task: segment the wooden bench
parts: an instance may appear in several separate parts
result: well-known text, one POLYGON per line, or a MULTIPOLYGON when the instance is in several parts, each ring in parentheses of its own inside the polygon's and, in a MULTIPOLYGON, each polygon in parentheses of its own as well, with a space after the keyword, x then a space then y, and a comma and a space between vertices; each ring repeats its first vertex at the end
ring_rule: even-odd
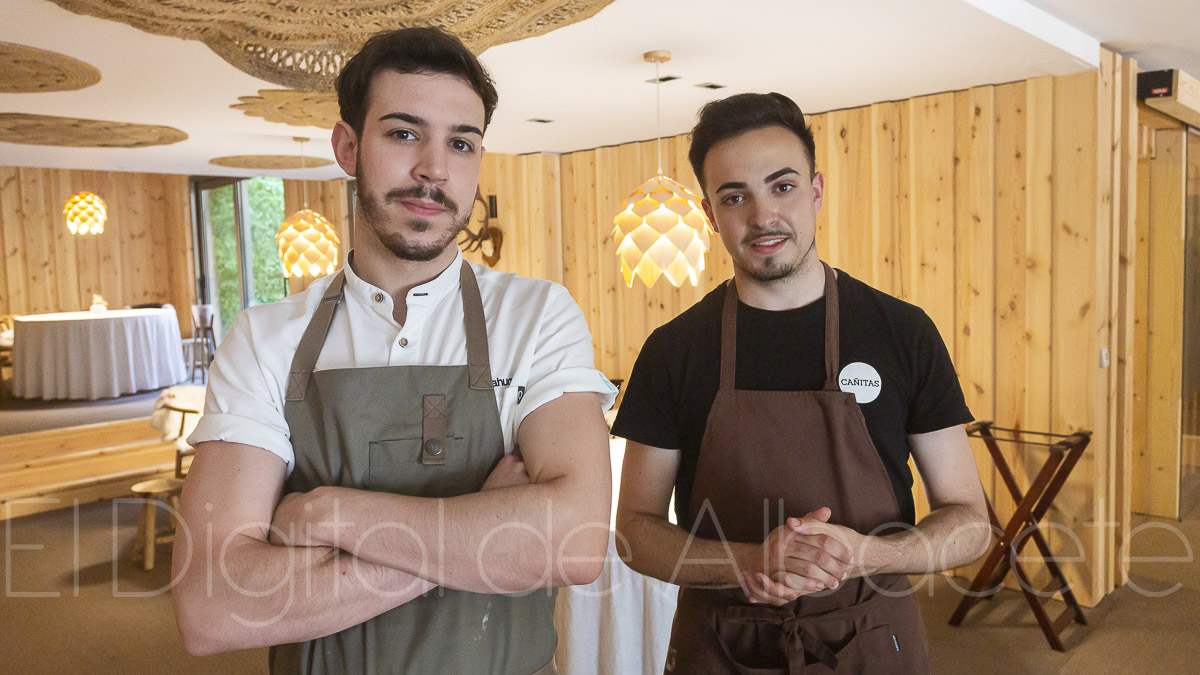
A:
POLYGON ((173 443, 161 441, 159 432, 150 426, 149 417, 11 435, 0 436, 0 520, 74 505, 129 495, 131 487, 137 482, 162 475, 174 476, 176 453, 173 443))

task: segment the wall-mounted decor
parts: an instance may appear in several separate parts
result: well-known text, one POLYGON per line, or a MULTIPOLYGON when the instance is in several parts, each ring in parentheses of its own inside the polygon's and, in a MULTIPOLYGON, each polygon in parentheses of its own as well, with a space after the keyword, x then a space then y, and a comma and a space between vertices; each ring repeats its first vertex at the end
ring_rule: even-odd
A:
MULTIPOLYGON (((657 132, 658 156, 657 174, 639 187, 622 201, 621 210, 614 219, 613 239, 616 243, 623 276, 628 287, 632 287, 635 275, 649 288, 663 275, 677 288, 686 278, 694 286, 698 286, 698 275, 704 268, 704 254, 709 250, 711 226, 701 207, 700 198, 685 186, 663 174, 661 129, 657 132)), ((644 60, 655 63, 655 91, 658 98, 661 82, 658 65, 669 60, 670 53, 661 49, 643 54, 644 60)), ((659 104, 658 123, 661 128, 661 108, 659 104)))
POLYGON ((458 242, 464 252, 480 251, 483 261, 490 267, 495 267, 499 261, 503 240, 503 232, 492 222, 497 216, 496 195, 489 195, 486 202, 478 187, 470 222, 461 230, 458 242))
POLYGON ((0 113, 0 141, 19 144, 73 147, 109 147, 132 148, 172 144, 188 139, 187 134, 175 128, 164 126, 19 113, 0 113))
POLYGON ((241 103, 230 105, 231 108, 241 110, 248 116, 264 118, 268 121, 296 126, 312 126, 331 130, 340 118, 340 114, 336 94, 282 89, 265 89, 259 91, 257 96, 239 96, 241 103))
POLYGON ((93 193, 84 191, 75 194, 66 201, 63 211, 66 220, 66 224, 71 233, 81 235, 102 233, 107 219, 107 207, 103 199, 93 193))
POLYGON ((84 62, 59 53, 23 45, 0 41, 0 93, 33 93, 76 90, 86 88, 99 82, 101 78, 99 70, 84 62))
POLYGON ((214 165, 235 168, 270 170, 287 170, 305 168, 312 168, 331 165, 334 161, 323 158, 310 158, 306 159, 298 155, 238 155, 221 157, 210 159, 209 163, 214 165))
POLYGON ((497 0, 463 3, 459 0, 348 0, 292 0, 285 4, 274 0, 193 0, 165 3, 160 0, 51 0, 61 7, 76 13, 122 22, 153 34, 204 41, 219 56, 246 73, 275 84, 306 91, 331 91, 334 79, 344 63, 374 32, 408 26, 439 26, 458 36, 477 54, 494 45, 537 36, 590 17, 613 0, 497 0))

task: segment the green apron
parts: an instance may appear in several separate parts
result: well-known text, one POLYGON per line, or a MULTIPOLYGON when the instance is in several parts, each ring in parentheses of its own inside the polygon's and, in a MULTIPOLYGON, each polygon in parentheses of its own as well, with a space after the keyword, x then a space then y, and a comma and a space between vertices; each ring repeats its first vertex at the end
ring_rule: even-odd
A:
MULTIPOLYGON (((292 362, 284 411, 291 435, 296 465, 285 485, 285 493, 309 491, 319 486, 337 486, 431 498, 444 498, 477 492, 504 453, 503 433, 493 388, 482 302, 474 273, 464 260, 460 277, 467 343, 468 366, 391 366, 313 371, 338 304, 343 300, 344 274, 337 272, 303 335, 292 362)), ((552 671, 557 638, 553 622, 555 591, 539 590, 520 596, 480 594, 440 587, 361 624, 322 638, 270 648, 271 673, 455 673, 521 674, 552 671)))

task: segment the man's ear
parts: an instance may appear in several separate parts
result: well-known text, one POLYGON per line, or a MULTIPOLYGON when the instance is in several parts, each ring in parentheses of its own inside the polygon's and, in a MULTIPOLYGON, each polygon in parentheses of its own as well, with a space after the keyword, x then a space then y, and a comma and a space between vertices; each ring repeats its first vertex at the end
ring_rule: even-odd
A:
POLYGON ((707 198, 703 198, 701 201, 701 206, 711 225, 715 232, 719 233, 719 231, 716 220, 714 217, 711 205, 707 198))
POLYGON ((822 172, 814 172, 812 183, 812 189, 814 201, 814 212, 819 212, 823 204, 824 184, 824 178, 822 172))
POLYGON ((352 177, 356 177, 358 140, 357 135, 351 127, 345 121, 339 120, 334 127, 331 141, 336 160, 345 173, 352 177))

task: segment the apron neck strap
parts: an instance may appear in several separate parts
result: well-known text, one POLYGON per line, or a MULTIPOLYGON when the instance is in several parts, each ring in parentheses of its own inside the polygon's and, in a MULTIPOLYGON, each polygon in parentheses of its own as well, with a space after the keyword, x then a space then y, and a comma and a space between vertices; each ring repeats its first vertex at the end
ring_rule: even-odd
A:
POLYGON ((826 381, 824 387, 825 391, 838 391, 837 378, 840 360, 840 338, 839 325, 840 321, 838 292, 836 278, 831 267, 822 261, 821 263, 824 271, 824 295, 826 303, 825 332, 825 359, 826 381))
MULTIPOLYGON (((838 391, 837 376, 840 356, 839 321, 839 303, 836 279, 831 268, 822 261, 822 266, 824 273, 824 295, 826 302, 825 331, 825 369, 826 375, 824 391, 838 391)), ((738 298, 734 279, 730 279, 727 285, 722 314, 720 390, 730 390, 735 389, 737 321, 737 312, 738 298)))
POLYGON ((286 401, 299 401, 304 400, 314 367, 324 344, 336 308, 344 296, 344 272, 339 270, 335 275, 302 336, 290 368, 286 396, 286 401))
POLYGON ((492 376, 487 338, 487 333, 482 301, 476 277, 469 264, 464 260, 461 267, 460 282, 467 347, 469 385, 471 389, 479 389, 492 390, 492 376))
POLYGON ((721 390, 735 390, 737 319, 737 312, 738 298, 735 281, 732 277, 727 284, 723 308, 720 352, 721 356, 720 385, 721 390))

